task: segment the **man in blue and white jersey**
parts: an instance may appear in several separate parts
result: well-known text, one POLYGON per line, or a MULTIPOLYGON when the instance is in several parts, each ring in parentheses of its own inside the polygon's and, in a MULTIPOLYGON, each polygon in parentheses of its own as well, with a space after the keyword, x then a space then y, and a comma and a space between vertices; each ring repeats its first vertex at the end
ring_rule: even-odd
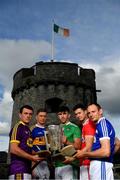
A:
MULTIPOLYGON (((100 105, 96 103, 94 104, 92 104, 88 105, 87 112, 88 110, 88 117, 92 120, 93 120, 96 125, 96 132, 94 137, 94 141, 91 152, 84 152, 81 156, 82 157, 88 157, 91 159, 90 166, 90 179, 93 180, 112 180, 114 179, 113 174, 113 169, 112 171, 113 165, 113 157, 115 145, 115 131, 111 123, 104 117, 103 116, 103 111, 100 105)), ((80 155, 78 156, 80 157, 80 155)))

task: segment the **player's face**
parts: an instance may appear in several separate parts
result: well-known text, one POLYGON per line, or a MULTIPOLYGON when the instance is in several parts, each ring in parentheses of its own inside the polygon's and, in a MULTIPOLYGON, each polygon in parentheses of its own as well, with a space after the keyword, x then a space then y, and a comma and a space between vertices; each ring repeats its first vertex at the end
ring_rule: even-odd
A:
POLYGON ((37 123, 41 125, 45 125, 46 120, 47 116, 47 113, 45 112, 39 112, 36 117, 37 121, 37 123))
POLYGON ((81 110, 83 109, 79 108, 74 111, 75 115, 75 116, 78 120, 82 122, 86 119, 87 115, 87 111, 85 110, 81 110))
POLYGON ((22 113, 19 113, 19 116, 21 120, 22 121, 26 124, 30 124, 29 123, 32 117, 33 111, 29 109, 25 108, 23 108, 22 113))
POLYGON ((98 109, 98 107, 97 106, 93 104, 93 105, 88 106, 87 110, 88 112, 88 117, 95 122, 97 122, 102 116, 102 109, 98 109))
POLYGON ((59 120, 60 118, 61 123, 65 124, 65 123, 69 122, 70 114, 66 111, 64 112, 59 112, 58 115, 59 120))

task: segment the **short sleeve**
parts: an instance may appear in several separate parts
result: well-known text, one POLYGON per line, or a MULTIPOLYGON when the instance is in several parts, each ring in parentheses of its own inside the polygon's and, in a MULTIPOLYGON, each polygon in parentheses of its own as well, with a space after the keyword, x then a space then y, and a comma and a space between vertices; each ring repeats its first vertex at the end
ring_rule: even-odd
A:
POLYGON ((11 132, 10 139, 10 143, 14 142, 19 143, 20 142, 23 130, 23 128, 21 127, 24 127, 19 125, 21 124, 17 125, 19 124, 15 125, 11 132))
POLYGON ((79 127, 77 126, 76 125, 74 132, 74 138, 81 138, 81 131, 79 127))

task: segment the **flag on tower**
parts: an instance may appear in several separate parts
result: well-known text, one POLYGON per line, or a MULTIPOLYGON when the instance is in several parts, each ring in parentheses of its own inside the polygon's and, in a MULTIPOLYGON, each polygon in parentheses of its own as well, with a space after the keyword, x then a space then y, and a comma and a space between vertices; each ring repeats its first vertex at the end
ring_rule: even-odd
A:
POLYGON ((55 32, 63 36, 68 37, 70 34, 70 30, 66 28, 63 28, 55 24, 54 25, 54 32, 55 32))

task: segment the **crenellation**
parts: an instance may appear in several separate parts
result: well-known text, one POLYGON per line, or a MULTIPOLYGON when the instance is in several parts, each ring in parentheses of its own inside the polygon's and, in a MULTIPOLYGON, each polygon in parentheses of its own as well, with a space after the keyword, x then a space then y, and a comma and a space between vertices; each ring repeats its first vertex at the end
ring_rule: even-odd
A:
MULTIPOLYGON (((12 126, 16 121, 16 117, 18 120, 18 110, 22 105, 27 104, 31 105, 34 109, 35 113, 37 109, 41 107, 46 107, 48 111, 48 124, 53 122, 57 124, 58 122, 56 115, 57 110, 59 106, 60 105, 65 104, 63 105, 68 105, 71 110, 73 106, 74 105, 79 102, 88 104, 88 103, 92 102, 96 102, 96 89, 95 74, 94 70, 90 69, 85 69, 79 66, 75 63, 59 62, 40 62, 38 63, 37 63, 33 66, 29 68, 23 68, 16 72, 13 79, 14 83, 13 84, 12 96, 14 101, 13 109, 12 122, 12 126)), ((32 120, 32 124, 35 123, 35 114, 34 115, 32 120)))

